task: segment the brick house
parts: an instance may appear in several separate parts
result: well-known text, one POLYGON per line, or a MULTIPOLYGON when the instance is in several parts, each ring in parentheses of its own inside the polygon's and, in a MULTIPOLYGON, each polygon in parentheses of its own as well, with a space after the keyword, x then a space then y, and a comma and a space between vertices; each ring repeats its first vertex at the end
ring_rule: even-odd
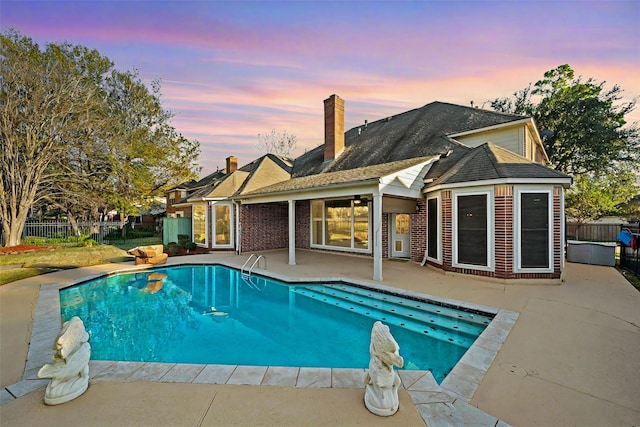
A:
POLYGON ((275 155, 267 154, 240 168, 237 167, 237 157, 231 156, 226 159, 226 168, 215 172, 197 181, 192 181, 181 185, 169 191, 167 195, 167 218, 184 217, 191 218, 192 240, 196 245, 213 250, 234 250, 239 246, 235 236, 239 236, 238 205, 234 204, 231 197, 254 191, 263 186, 267 186, 290 178, 292 163, 290 159, 275 155))
POLYGON ((407 258, 448 272, 483 276, 505 281, 532 279, 556 282, 561 279, 564 263, 564 191, 571 183, 570 177, 547 167, 548 159, 533 118, 438 102, 356 127, 344 133, 344 101, 335 94, 325 100, 325 143, 295 159, 289 178, 230 196, 237 207, 236 250, 246 252, 283 248, 289 248, 289 263, 294 265, 296 248, 358 254, 373 257, 373 280, 383 280, 382 258, 407 258))

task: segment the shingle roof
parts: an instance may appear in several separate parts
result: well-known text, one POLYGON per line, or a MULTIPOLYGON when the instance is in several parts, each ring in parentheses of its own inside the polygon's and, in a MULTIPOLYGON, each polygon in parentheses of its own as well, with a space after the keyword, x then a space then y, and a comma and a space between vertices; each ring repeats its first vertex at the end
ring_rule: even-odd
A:
POLYGON ((248 193, 242 196, 255 196, 270 193, 278 193, 311 189, 318 189, 334 185, 363 182, 380 178, 416 165, 434 158, 436 156, 426 156, 424 157, 416 157, 388 163, 333 172, 329 172, 294 178, 248 193))
MULTIPOLYGON (((534 162, 492 143, 485 143, 469 151, 458 159, 446 172, 430 183, 427 187, 450 184, 487 180, 514 178, 537 179, 541 178, 548 179, 571 179, 568 175, 534 162)), ((429 173, 426 178, 437 176, 429 173)))
POLYGON ((450 150, 467 152, 468 148, 451 139, 448 135, 521 120, 523 116, 502 113, 440 102, 433 102, 422 107, 364 125, 353 128, 345 133, 345 150, 337 159, 328 164, 324 163, 324 147, 320 146, 306 153, 295 160, 293 168, 292 177, 306 176, 326 172, 332 172, 387 163, 416 157, 442 155, 450 150))
POLYGON ((229 194, 220 194, 219 197, 229 197, 241 192, 253 174, 267 157, 284 170, 290 173, 292 168, 293 161, 287 157, 271 154, 267 154, 239 168, 233 174, 226 174, 225 171, 218 171, 213 173, 202 179, 189 188, 197 189, 188 195, 188 199, 200 199, 210 197, 215 197, 211 194, 225 182, 231 179, 240 180, 243 182, 235 182, 228 186, 230 190, 229 194))

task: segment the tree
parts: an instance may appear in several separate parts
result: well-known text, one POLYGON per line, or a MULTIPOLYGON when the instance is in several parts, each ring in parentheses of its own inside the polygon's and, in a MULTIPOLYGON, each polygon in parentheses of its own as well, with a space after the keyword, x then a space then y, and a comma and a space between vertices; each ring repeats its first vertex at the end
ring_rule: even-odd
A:
POLYGON ((625 214, 624 207, 626 202, 634 197, 639 190, 634 184, 635 175, 630 171, 622 171, 596 176, 585 174, 577 176, 571 189, 567 191, 565 200, 567 208, 567 214, 581 224, 608 215, 625 214))
POLYGON ((0 215, 7 246, 18 245, 30 208, 37 203, 47 203, 62 209, 73 223, 75 218, 92 215, 101 207, 118 208, 123 214, 133 213, 137 206, 143 206, 154 196, 162 195, 166 189, 195 175, 199 148, 199 142, 187 140, 170 125, 171 113, 161 107, 159 81, 154 81, 150 92, 135 73, 114 71, 112 62, 95 51, 81 46, 49 44, 43 52, 31 39, 13 31, 0 35, 0 143, 0 215))
POLYGON ((50 165, 65 156, 68 144, 79 144, 80 130, 92 129, 96 121, 96 112, 101 110, 102 101, 94 79, 110 68, 112 63, 96 51, 81 47, 66 45, 49 45, 44 52, 30 39, 12 31, 0 36, 0 142, 2 146, 0 153, 0 214, 7 247, 19 244, 22 231, 30 208, 40 197, 39 190, 49 182, 56 182, 58 174, 47 174, 50 165))
POLYGON ((533 116, 539 130, 552 130, 552 136, 545 138, 543 144, 553 167, 576 178, 574 186, 567 194, 566 205, 568 214, 581 222, 598 218, 606 214, 620 213, 616 206, 632 198, 637 190, 633 185, 633 171, 640 169, 640 133, 636 123, 626 124, 625 116, 635 109, 636 99, 626 103, 618 103, 622 96, 622 89, 615 84, 611 89, 605 89, 605 82, 596 82, 592 77, 585 81, 580 77, 575 78, 573 69, 565 64, 545 73, 543 79, 514 93, 512 97, 493 99, 490 103, 493 109, 503 112, 533 116))
POLYGON ((285 131, 277 131, 274 128, 270 133, 264 134, 258 134, 258 149, 265 152, 282 156, 289 157, 296 148, 297 140, 296 136, 285 131))
POLYGON ((585 81, 580 77, 574 77, 574 72, 569 65, 564 64, 546 72, 543 79, 517 92, 510 98, 498 98, 490 101, 492 108, 498 111, 533 116, 540 130, 547 129, 553 131, 553 137, 544 140, 545 149, 553 166, 561 171, 575 176, 591 172, 598 174, 606 173, 621 165, 638 167, 640 160, 640 133, 635 123, 627 126, 624 117, 635 108, 636 100, 625 103, 617 103, 622 97, 622 89, 615 84, 611 89, 605 89, 605 82, 596 82, 592 77, 585 81))

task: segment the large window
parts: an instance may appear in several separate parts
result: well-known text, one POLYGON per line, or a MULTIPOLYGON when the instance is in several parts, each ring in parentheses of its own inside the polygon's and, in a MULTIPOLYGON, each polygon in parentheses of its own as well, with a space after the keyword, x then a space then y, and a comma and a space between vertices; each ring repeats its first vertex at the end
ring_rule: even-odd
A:
POLYGON ((463 267, 479 267, 486 270, 492 268, 492 217, 490 204, 491 192, 478 192, 470 194, 456 194, 454 200, 454 226, 455 240, 454 264, 463 267))
POLYGON ((354 250, 369 251, 370 230, 369 205, 366 201, 346 199, 336 200, 316 200, 311 202, 311 246, 324 246, 354 250))
POLYGON ((552 239, 551 230, 552 215, 550 199, 551 195, 550 192, 522 191, 518 193, 519 235, 518 234, 519 256, 519 268, 524 269, 540 269, 547 270, 551 268, 551 245, 552 239))
POLYGON ((206 245, 206 206, 201 204, 202 205, 193 205, 193 213, 192 217, 193 225, 193 239, 194 243, 201 245, 206 245))
POLYGON ((232 246, 232 205, 227 203, 223 204, 218 203, 218 204, 213 205, 213 224, 214 246, 232 246))

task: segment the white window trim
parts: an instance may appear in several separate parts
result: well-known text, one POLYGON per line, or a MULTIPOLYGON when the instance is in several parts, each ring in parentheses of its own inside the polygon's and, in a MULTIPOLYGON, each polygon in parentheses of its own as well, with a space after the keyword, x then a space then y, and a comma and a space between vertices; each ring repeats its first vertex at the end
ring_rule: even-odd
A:
POLYGON ((232 202, 228 202, 217 202, 211 203, 210 208, 211 218, 212 218, 210 231, 208 228, 211 238, 211 247, 219 249, 230 249, 234 248, 235 236, 235 210, 232 202), (215 237, 215 231, 214 227, 216 222, 215 209, 216 206, 220 206, 223 205, 229 206, 229 225, 230 233, 229 244, 216 244, 215 237))
MULTIPOLYGON (((437 201, 436 215, 437 231, 437 258, 433 258, 428 256, 428 233, 426 237, 427 245, 426 249, 427 251, 427 260, 431 261, 438 264, 442 264, 442 206, 441 193, 439 193, 435 196, 431 197, 427 197, 426 202, 427 226, 429 222, 428 215, 428 204, 429 200, 436 199, 437 201)), ((427 234, 428 232, 428 226, 427 228, 427 234)))
POLYGON ((514 187, 513 220, 514 234, 514 243, 513 247, 514 253, 514 264, 513 268, 515 273, 550 273, 554 271, 554 229, 553 214, 554 210, 553 201, 553 188, 548 186, 523 185, 514 187), (521 241, 522 243, 521 228, 521 193, 544 193, 548 195, 548 222, 549 226, 548 235, 548 249, 549 251, 548 268, 523 268, 522 264, 521 241))
MULTIPOLYGON (((309 233, 310 247, 313 248, 344 252, 370 254, 372 253, 372 213, 373 205, 371 201, 367 202, 369 208, 368 211, 368 235, 369 249, 354 248, 354 238, 355 234, 354 230, 355 224, 354 217, 352 214, 351 229, 351 248, 312 243, 313 237, 313 211, 311 207, 311 203, 319 200, 310 200, 310 228, 309 233)), ((329 199, 321 199, 322 205, 322 238, 323 244, 325 239, 325 227, 326 223, 325 218, 325 202, 329 200, 345 200, 349 198, 343 198, 329 199)), ((351 199, 351 208, 353 209, 354 205, 351 199)))
POLYGON ((198 247, 207 247, 208 233, 208 219, 207 204, 193 204, 192 207, 192 217, 191 215, 192 223, 192 230, 191 241, 195 243, 198 247), (204 226, 205 234, 205 239, 204 243, 195 242, 195 232, 194 221, 195 217, 194 212, 196 206, 204 206, 204 210, 205 228, 204 226))
POLYGON ((479 188, 452 191, 452 267, 459 268, 470 269, 484 271, 495 271, 495 229, 494 212, 495 208, 494 191, 493 187, 477 187, 479 188), (458 224, 458 197, 465 196, 472 196, 474 195, 486 195, 487 203, 487 265, 483 266, 470 264, 466 264, 458 262, 458 232, 457 228, 458 224))

